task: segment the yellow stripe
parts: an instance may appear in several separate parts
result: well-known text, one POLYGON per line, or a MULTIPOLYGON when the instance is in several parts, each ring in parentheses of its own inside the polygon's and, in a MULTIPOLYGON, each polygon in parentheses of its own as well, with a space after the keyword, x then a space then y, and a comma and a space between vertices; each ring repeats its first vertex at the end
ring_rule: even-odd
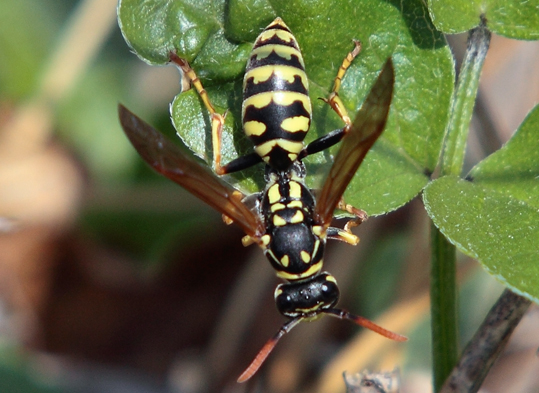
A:
POLYGON ((292 142, 285 139, 274 139, 276 140, 271 140, 255 147, 256 153, 264 159, 271 152, 274 147, 278 145, 289 152, 300 154, 299 153, 303 148, 303 142, 292 142))
POLYGON ((290 61, 293 54, 298 58, 300 63, 303 68, 305 68, 305 66, 301 53, 298 49, 291 47, 283 45, 269 44, 271 45, 265 45, 254 49, 251 53, 251 57, 256 56, 257 60, 263 59, 269 56, 273 52, 282 58, 290 61))
POLYGON ((283 20, 279 17, 276 17, 272 23, 266 27, 266 30, 269 29, 273 28, 275 26, 280 26, 288 30, 290 30, 283 20))
POLYGON ((268 105, 269 105, 273 98, 274 92, 263 92, 265 93, 261 93, 254 95, 243 101, 243 116, 246 108, 250 105, 255 107, 256 108, 262 108, 268 105))
POLYGON ((305 109, 308 113, 312 112, 311 102, 309 96, 301 93, 293 92, 278 92, 273 92, 273 100, 276 104, 281 105, 287 106, 291 105, 294 101, 301 101, 305 109))
MULTIPOLYGON (((267 29, 260 34, 258 38, 258 42, 263 42, 269 40, 275 36, 279 37, 282 41, 289 42, 294 42, 296 41, 294 36, 289 32, 278 29, 267 29)), ((271 24, 270 26, 267 27, 271 27, 271 24)))
POLYGON ((312 108, 310 99, 307 95, 300 93, 295 92, 277 91, 270 91, 256 94, 246 99, 243 103, 243 107, 244 109, 251 105, 257 108, 262 108, 268 105, 272 100, 278 105, 289 106, 295 101, 301 101, 305 109, 308 113, 312 113, 312 108))
POLYGON ((247 80, 252 77, 255 84, 266 81, 270 78, 272 74, 281 79, 285 80, 289 83, 294 83, 295 76, 299 76, 303 85, 306 90, 308 90, 308 80, 304 71, 298 68, 292 66, 280 65, 266 65, 250 69, 245 75, 244 80, 247 80))
POLYGON ((323 262, 321 259, 318 263, 314 264, 306 271, 302 273, 298 274, 294 274, 283 271, 277 271, 276 274, 278 277, 287 280, 297 280, 312 276, 321 270, 323 262))

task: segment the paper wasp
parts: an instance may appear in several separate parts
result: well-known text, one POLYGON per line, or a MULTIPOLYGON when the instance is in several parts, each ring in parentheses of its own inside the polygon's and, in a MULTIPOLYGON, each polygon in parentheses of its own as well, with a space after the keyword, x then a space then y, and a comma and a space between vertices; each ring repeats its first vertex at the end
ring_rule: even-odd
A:
POLYGON ((256 243, 263 249, 278 277, 288 281, 275 289, 275 299, 278 310, 289 319, 265 345, 237 381, 242 383, 252 377, 283 335, 288 332, 301 321, 317 319, 325 314, 352 321, 393 340, 404 341, 405 337, 389 331, 364 318, 333 307, 338 303, 339 291, 335 278, 322 270, 325 243, 328 237, 356 245, 359 239, 350 232, 350 225, 356 225, 366 218, 366 213, 343 203, 342 195, 367 153, 384 129, 391 101, 394 82, 393 63, 388 59, 356 117, 351 121, 338 95, 342 77, 359 50, 359 42, 344 60, 335 79, 333 90, 326 101, 344 121, 345 126, 317 139, 305 146, 303 141, 309 129, 311 120, 311 105, 302 56, 295 38, 281 19, 277 18, 257 38, 248 62, 244 79, 243 130, 255 145, 254 152, 222 166, 220 154, 221 134, 225 117, 215 111, 205 90, 192 68, 174 53, 170 54, 171 62, 179 66, 198 92, 212 119, 212 136, 215 173, 222 174, 238 171, 261 162, 265 164, 265 190, 252 196, 246 196, 168 140, 156 130, 120 104, 119 109, 120 122, 129 139, 143 159, 157 171, 175 182, 223 214, 227 222, 234 222, 242 228, 246 234, 244 245, 256 243), (317 198, 304 182, 305 169, 301 159, 328 148, 342 140, 342 144, 317 198), (342 229, 330 227, 335 208, 343 209, 357 216, 342 229))

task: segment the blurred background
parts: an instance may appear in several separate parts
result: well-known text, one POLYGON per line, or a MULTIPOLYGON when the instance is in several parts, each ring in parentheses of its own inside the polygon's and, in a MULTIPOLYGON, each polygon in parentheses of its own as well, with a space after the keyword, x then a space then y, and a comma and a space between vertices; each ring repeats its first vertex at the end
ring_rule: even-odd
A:
MULTIPOLYGON (((137 156, 117 122, 117 104, 121 102, 169 136, 175 135, 168 116, 168 105, 180 89, 178 71, 172 67, 149 67, 129 52, 116 23, 116 0, 2 0, 0 7, 0 392, 84 392, 344 392, 343 372, 398 370, 402 392, 430 392, 429 271, 429 223, 419 198, 388 216, 372 218, 355 231, 362 239, 359 247, 331 244, 325 261, 339 282, 343 295, 340 305, 411 338, 407 343, 395 343, 346 323, 326 318, 311 324, 302 324, 284 338, 253 382, 239 386, 234 380, 283 321, 273 303, 273 290, 278 281, 258 248, 242 248, 240 229, 222 224, 221 216, 171 182, 152 173, 137 156)), ((539 98, 539 43, 508 40, 494 35, 484 69, 468 151, 467 169, 498 148, 509 138, 539 98)), ((482 392, 539 392, 538 309, 532 306, 482 388, 482 392)), ((503 289, 472 260, 459 255, 461 344, 465 345, 503 289)), ((466 35, 448 37, 457 60, 465 49, 466 35)))

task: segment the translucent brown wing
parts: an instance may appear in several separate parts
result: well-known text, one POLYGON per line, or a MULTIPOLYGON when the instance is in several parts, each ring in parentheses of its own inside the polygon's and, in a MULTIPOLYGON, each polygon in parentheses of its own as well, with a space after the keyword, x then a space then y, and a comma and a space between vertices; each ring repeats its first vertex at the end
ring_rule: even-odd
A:
POLYGON ((343 139, 336 157, 319 195, 315 211, 315 216, 318 222, 326 227, 330 224, 335 209, 343 194, 363 160, 369 150, 381 134, 385 126, 392 97, 394 81, 394 71, 391 59, 389 57, 361 108, 357 114, 348 133, 343 139))
POLYGON ((243 195, 230 185, 219 178, 208 168, 199 163, 192 157, 170 141, 159 132, 120 104, 118 109, 120 122, 128 138, 142 158, 158 172, 180 185, 188 191, 218 211, 230 218, 244 230, 247 235, 255 237, 260 234, 261 224, 259 218, 241 201, 243 195))

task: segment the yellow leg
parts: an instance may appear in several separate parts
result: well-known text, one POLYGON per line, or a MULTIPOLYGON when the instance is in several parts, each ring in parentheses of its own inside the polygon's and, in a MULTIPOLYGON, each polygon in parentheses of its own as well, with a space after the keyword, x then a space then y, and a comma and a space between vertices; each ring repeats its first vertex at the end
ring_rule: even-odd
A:
POLYGON ((327 231, 327 239, 338 240, 347 243, 351 245, 357 245, 359 242, 359 238, 351 232, 349 228, 341 229, 342 228, 329 227, 327 231))
POLYGON ((214 170, 219 176, 225 173, 221 165, 221 149, 222 131, 225 120, 226 114, 222 115, 216 112, 211 102, 207 93, 195 72, 190 66, 187 61, 181 58, 174 52, 170 52, 169 56, 171 62, 177 65, 182 71, 185 77, 190 81, 191 85, 195 87, 203 102, 210 114, 212 127, 212 134, 213 156, 214 170))
POLYGON ((337 206, 338 209, 346 211, 351 214, 357 217, 350 220, 345 224, 344 229, 330 227, 328 230, 328 238, 345 242, 352 245, 355 245, 359 243, 359 238, 351 232, 351 228, 359 225, 363 222, 367 220, 368 217, 365 211, 356 208, 349 204, 346 204, 342 197, 337 206))
POLYGON ((328 103, 344 122, 345 124, 345 133, 348 132, 349 127, 351 123, 351 120, 341 100, 338 95, 338 92, 341 86, 341 82, 348 68, 353 60, 359 53, 361 49, 361 44, 358 40, 354 40, 355 48, 350 52, 349 52, 343 61, 339 69, 336 77, 334 81, 334 85, 328 99, 322 99, 327 103, 328 103))

